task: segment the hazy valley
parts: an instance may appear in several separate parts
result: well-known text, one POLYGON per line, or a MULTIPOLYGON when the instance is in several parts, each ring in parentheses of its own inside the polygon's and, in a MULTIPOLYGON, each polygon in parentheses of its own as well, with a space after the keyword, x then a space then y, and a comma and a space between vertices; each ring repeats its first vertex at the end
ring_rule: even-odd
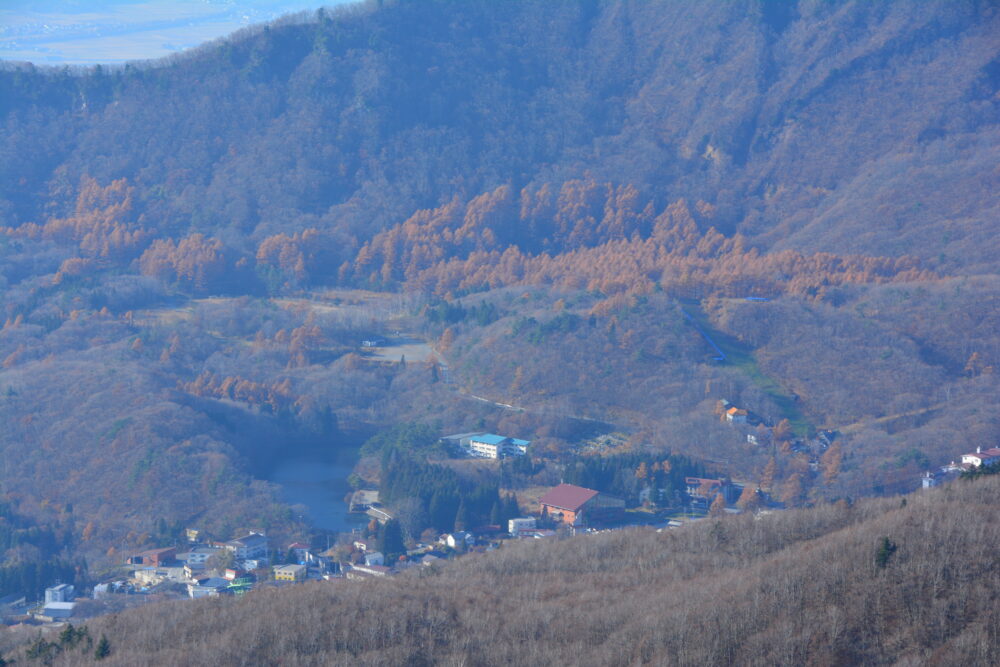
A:
MULTIPOLYGON (((85 589, 123 577, 123 561, 154 548, 184 548, 191 528, 212 548, 259 530, 282 559, 295 543, 338 562, 366 565, 359 538, 405 562, 437 552, 436 538, 532 516, 553 540, 476 540, 492 552, 374 582, 326 581, 249 593, 243 600, 166 603, 87 623, 111 639, 110 661, 209 662, 212 625, 254 628, 215 647, 228 663, 510 663, 564 664, 583 652, 597 663, 989 663, 997 654, 995 588, 959 571, 986 565, 994 548, 995 480, 958 480, 964 456, 1000 445, 1000 281, 996 239, 1000 177, 1000 12, 991 2, 399 2, 349 5, 285 18, 161 61, 72 69, 7 62, 0 69, 0 544, 0 593, 38 599, 58 579, 85 589), (622 503, 617 524, 665 527, 572 537, 545 511, 547 493, 564 481, 622 503), (256 620, 304 606, 330 630, 275 637, 256 620), (508 458, 470 458, 469 434, 507 436, 508 458), (345 495, 378 489, 382 516, 347 515, 345 495), (135 630, 155 614, 190 616, 174 635, 148 636, 135 630), (611 599, 613 613, 603 621, 587 610, 611 599), (714 628, 712 641, 695 642, 694 628, 714 628), (974 525, 960 519, 963 504, 982 516, 974 525), (581 627, 562 643, 555 626, 581 627)), ((65 665, 92 658, 96 634, 32 656, 65 665)), ((10 636, 9 651, 27 651, 28 635, 10 636)))

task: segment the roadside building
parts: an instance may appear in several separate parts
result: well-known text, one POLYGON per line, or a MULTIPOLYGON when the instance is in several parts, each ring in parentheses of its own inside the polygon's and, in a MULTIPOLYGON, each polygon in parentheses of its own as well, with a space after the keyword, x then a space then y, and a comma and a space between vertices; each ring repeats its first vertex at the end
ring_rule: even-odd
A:
POLYGON ((728 423, 739 424, 746 424, 748 419, 748 412, 747 410, 734 407, 731 407, 726 410, 726 420, 728 423))
POLYGON ((188 552, 177 554, 177 560, 189 565, 205 564, 211 557, 220 553, 225 550, 223 547, 199 547, 188 552))
POLYGON ((244 536, 227 542, 223 546, 227 549, 233 552, 237 560, 261 560, 266 559, 268 546, 267 539, 263 534, 252 532, 244 536))
POLYGON ((220 577, 208 577, 200 579, 195 582, 188 584, 187 588, 189 596, 194 599, 205 597, 214 597, 219 595, 230 587, 230 581, 220 577))
POLYGON ((536 519, 533 517, 521 517, 508 520, 508 531, 511 536, 516 538, 521 536, 522 532, 535 529, 536 527, 536 519))
POLYGON ((174 546, 144 551, 134 555, 129 558, 128 563, 134 565, 141 565, 150 566, 156 568, 172 563, 176 558, 176 550, 174 546))
POLYGON ((594 490, 569 484, 561 484, 548 492, 539 499, 542 516, 571 526, 580 526, 590 522, 610 521, 617 517, 624 509, 624 501, 594 490))
POLYGON ((928 471, 921 477, 922 488, 924 489, 933 488, 940 485, 941 481, 941 475, 928 471))
POLYGON ((462 448, 467 455, 480 458, 499 459, 510 457, 526 455, 531 441, 489 433, 464 433, 445 436, 441 439, 444 443, 462 448))
POLYGON ((440 541, 452 549, 461 551, 474 544, 475 538, 471 533, 464 531, 455 531, 457 532, 443 535, 440 541))
POLYGON ((500 459, 509 457, 526 455, 530 441, 493 434, 485 433, 468 438, 467 450, 470 455, 483 458, 500 459))
POLYGON ((62 620, 70 618, 73 614, 74 608, 76 603, 68 601, 55 601, 46 603, 43 609, 43 616, 54 621, 62 620))
POLYGON ((305 565, 299 564, 283 565, 273 567, 275 581, 292 582, 298 582, 305 581, 307 574, 307 569, 305 565))
POLYGON ((75 587, 70 584, 60 584, 45 589, 45 603, 58 602, 72 602, 75 598, 75 587))

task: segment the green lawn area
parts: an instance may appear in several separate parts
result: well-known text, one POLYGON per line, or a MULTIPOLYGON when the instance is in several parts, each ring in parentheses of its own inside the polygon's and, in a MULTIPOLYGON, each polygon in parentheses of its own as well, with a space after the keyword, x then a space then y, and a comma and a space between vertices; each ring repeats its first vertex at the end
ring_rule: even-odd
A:
POLYGON ((772 399, 781 411, 782 416, 788 419, 796 436, 804 438, 808 435, 811 425, 799 408, 792 396, 780 386, 780 384, 761 370, 751 350, 735 338, 712 327, 699 305, 687 303, 684 307, 702 330, 710 336, 726 356, 725 364, 735 367, 745 374, 756 385, 772 399))

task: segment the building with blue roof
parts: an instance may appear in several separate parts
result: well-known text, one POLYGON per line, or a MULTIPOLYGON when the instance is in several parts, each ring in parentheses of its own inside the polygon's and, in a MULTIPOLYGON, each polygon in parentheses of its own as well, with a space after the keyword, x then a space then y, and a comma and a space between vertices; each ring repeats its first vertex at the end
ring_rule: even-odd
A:
POLYGON ((484 458, 499 459, 514 456, 522 456, 526 455, 530 441, 489 433, 480 433, 476 434, 469 434, 459 440, 462 447, 472 456, 484 458))

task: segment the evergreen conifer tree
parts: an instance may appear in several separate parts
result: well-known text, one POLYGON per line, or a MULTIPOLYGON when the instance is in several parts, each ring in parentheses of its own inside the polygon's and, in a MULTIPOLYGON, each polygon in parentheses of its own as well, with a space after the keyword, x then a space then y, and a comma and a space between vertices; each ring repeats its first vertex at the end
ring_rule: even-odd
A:
POLYGON ((110 643, 105 635, 102 634, 101 638, 98 643, 94 654, 95 660, 101 660, 109 656, 111 652, 110 643))

